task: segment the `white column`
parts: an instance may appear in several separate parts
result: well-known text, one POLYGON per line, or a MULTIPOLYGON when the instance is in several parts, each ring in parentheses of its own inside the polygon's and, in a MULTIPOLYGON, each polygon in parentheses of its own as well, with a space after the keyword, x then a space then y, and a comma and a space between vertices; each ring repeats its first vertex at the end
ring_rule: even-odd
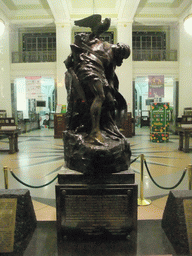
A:
POLYGON ((8 117, 12 117, 11 98, 11 89, 10 70, 10 66, 11 62, 10 55, 9 33, 9 25, 7 21, 6 22, 5 17, 1 16, 1 14, 0 13, 0 17, 5 23, 5 30, 3 35, 1 36, 0 37, 0 109, 2 110, 6 110, 7 114, 8 117))
MULTIPOLYGON (((119 91, 124 97, 127 103, 129 112, 132 112, 132 98, 133 100, 132 91, 132 53, 127 60, 126 58, 123 62, 122 66, 118 67, 117 68, 117 75, 119 79, 119 91)), ((122 43, 128 44, 130 47, 132 52, 132 22, 119 22, 117 26, 117 42, 122 43)))
POLYGON ((179 81, 179 115, 181 116, 185 107, 192 107, 192 36, 186 33, 184 29, 183 23, 183 19, 180 23, 180 32, 179 53, 179 81))
POLYGON ((70 49, 71 39, 71 24, 69 23, 64 23, 62 24, 58 24, 56 25, 57 43, 57 77, 56 81, 57 91, 57 104, 66 105, 67 105, 67 93, 65 87, 65 83, 64 79, 66 70, 64 62, 71 51, 70 49))

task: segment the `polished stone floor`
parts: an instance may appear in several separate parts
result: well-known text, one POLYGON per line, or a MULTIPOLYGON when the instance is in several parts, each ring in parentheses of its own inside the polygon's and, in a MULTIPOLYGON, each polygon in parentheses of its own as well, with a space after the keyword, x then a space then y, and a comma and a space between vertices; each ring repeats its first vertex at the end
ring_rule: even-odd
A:
MULTIPOLYGON (((138 219, 142 220, 155 219, 161 219, 170 189, 164 189, 173 187, 180 179, 185 168, 192 163, 192 152, 185 153, 178 150, 179 140, 178 135, 170 134, 170 140, 166 143, 158 143, 150 142, 149 131, 149 127, 136 128, 136 135, 128 139, 130 143, 132 152, 132 161, 141 154, 143 153, 149 170, 156 183, 163 188, 160 188, 151 180, 145 167, 144 168, 144 198, 151 199, 152 203, 147 206, 138 206, 138 219)), ((53 129, 42 129, 19 135, 19 152, 14 154, 9 154, 6 152, 0 152, 0 189, 4 189, 4 182, 3 167, 7 166, 10 171, 11 169, 19 179, 25 183, 34 186, 39 186, 47 183, 56 177, 57 174, 65 172, 63 154, 63 143, 62 139, 54 139, 54 133, 53 129)), ((22 188, 29 189, 32 197, 36 215, 38 220, 56 220, 55 197, 55 185, 57 180, 45 187, 41 188, 29 188, 19 183, 9 172, 9 189, 22 188)), ((139 191, 138 197, 140 197, 140 168, 141 170, 140 157, 135 162, 131 164, 131 170, 135 172, 136 183, 138 183, 139 191)), ((186 174, 180 185, 174 189, 181 190, 188 190, 188 175, 186 174)), ((4 148, 8 148, 8 139, 4 138, 0 140, 0 149, 4 148)), ((189 141, 192 142, 192 137, 189 141)))

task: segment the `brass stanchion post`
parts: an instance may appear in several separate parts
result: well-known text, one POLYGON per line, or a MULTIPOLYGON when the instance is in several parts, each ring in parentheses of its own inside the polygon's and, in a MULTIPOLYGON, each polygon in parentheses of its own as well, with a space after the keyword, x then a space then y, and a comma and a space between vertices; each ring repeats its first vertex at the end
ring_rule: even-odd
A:
POLYGON ((192 164, 189 164, 188 167, 188 176, 189 186, 189 190, 192 190, 192 164))
POLYGON ((145 206, 151 204, 151 200, 147 199, 144 199, 144 184, 143 180, 144 174, 144 167, 143 169, 144 163, 144 154, 141 154, 141 173, 140 177, 141 175, 140 182, 140 198, 138 198, 138 205, 143 206, 145 206))
POLYGON ((8 170, 7 166, 4 166, 3 169, 4 173, 4 177, 5 189, 8 189, 8 170))

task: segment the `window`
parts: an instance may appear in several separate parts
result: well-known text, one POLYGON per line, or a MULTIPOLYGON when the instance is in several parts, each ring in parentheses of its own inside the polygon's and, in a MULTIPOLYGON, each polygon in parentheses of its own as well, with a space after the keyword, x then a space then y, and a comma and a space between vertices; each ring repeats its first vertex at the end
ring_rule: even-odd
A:
POLYGON ((147 50, 151 49, 156 50, 165 50, 166 48, 166 33, 164 32, 149 32, 140 31, 136 32, 133 32, 133 49, 142 50, 147 50))
POLYGON ((27 34, 23 34, 23 51, 55 51, 56 49, 56 33, 25 33, 27 34))

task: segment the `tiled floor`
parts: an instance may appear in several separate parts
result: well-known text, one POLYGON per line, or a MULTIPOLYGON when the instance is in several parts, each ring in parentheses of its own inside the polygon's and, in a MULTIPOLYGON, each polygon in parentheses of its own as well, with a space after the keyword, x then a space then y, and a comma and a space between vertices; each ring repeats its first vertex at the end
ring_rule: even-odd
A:
MULTIPOLYGON (((63 151, 63 143, 62 139, 54 139, 54 133, 53 129, 42 129, 19 135, 19 152, 14 154, 9 154, 6 152, 0 152, 0 180, 0 189, 4 189, 3 167, 6 166, 21 180, 27 184, 35 186, 39 186, 49 182, 59 173, 65 172, 64 166, 63 151)), ((136 136, 128 139, 131 145, 132 153, 132 160, 141 154, 144 154, 149 170, 156 183, 161 186, 167 188, 174 186, 179 180, 185 168, 192 163, 192 152, 188 153, 178 151, 179 139, 177 135, 170 134, 170 141, 167 143, 156 143, 150 142, 149 135, 149 127, 136 128, 136 136)), ((55 188, 56 180, 51 184, 43 188, 29 188, 23 185, 13 178, 9 172, 9 189, 20 188, 29 189, 32 197, 36 214, 38 220, 56 220, 55 197, 55 188)), ((144 198, 149 198, 153 201, 149 206, 138 206, 138 219, 161 219, 166 204, 167 196, 170 190, 157 187, 152 181, 144 166, 144 198)), ((140 158, 132 164, 131 168, 135 173, 136 182, 139 184, 139 198, 140 196, 140 158)), ((188 190, 188 175, 186 174, 184 179, 176 189, 188 190)), ((8 139, 2 139, 0 142, 0 148, 8 148, 8 139)))

